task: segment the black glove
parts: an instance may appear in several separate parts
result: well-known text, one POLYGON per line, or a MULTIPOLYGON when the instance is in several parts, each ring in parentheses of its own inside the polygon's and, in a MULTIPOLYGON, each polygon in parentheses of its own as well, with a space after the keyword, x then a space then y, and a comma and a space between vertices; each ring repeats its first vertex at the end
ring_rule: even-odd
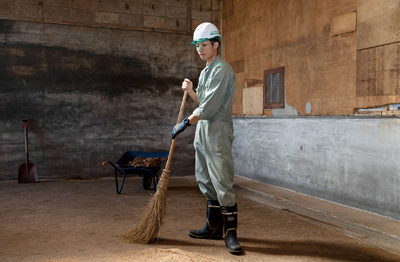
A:
POLYGON ((182 122, 174 126, 174 127, 172 131, 172 139, 174 139, 179 133, 183 132, 186 128, 187 127, 192 125, 188 123, 190 122, 189 121, 188 118, 185 118, 182 122))

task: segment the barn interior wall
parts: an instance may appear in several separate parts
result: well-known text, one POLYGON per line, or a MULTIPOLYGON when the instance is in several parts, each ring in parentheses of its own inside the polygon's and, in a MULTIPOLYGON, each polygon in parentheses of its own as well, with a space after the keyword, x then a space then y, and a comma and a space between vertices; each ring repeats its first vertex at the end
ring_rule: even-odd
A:
POLYGON ((237 92, 234 102, 234 114, 239 115, 293 116, 338 115, 353 115, 356 109, 373 107, 400 102, 399 37, 400 26, 399 17, 399 1, 395 0, 380 1, 378 6, 373 0, 359 1, 353 0, 327 1, 255 0, 251 1, 237 0, 227 0, 222 2, 222 25, 225 46, 224 53, 225 57, 233 66, 237 75, 237 92), (263 96, 256 95, 263 91, 263 71, 285 66, 285 109, 263 110, 262 105, 263 96))
MULTIPOLYGON (((0 139, 0 180, 17 180, 18 166, 25 162, 24 130, 20 122, 21 118, 30 118, 31 122, 28 128, 30 161, 38 167, 39 179, 76 177, 89 178, 113 175, 113 169, 109 166, 101 166, 102 161, 117 161, 125 151, 169 151, 171 140, 170 133, 177 119, 183 94, 180 86, 184 77, 189 77, 196 83, 200 71, 204 66, 191 45, 193 28, 205 20, 218 22, 220 18, 220 0, 192 0, 184 1, 174 0, 116 1, 0 1, 0 115, 1 134, 0 139)), ((193 129, 179 137, 171 167, 172 175, 185 175, 194 173, 193 129)), ((195 104, 188 101, 185 110, 186 116, 194 109, 195 104)))
POLYGON ((224 55, 237 72, 237 96, 234 101, 235 114, 242 117, 234 117, 235 137, 234 146, 235 174, 346 205, 399 219, 399 199, 400 167, 395 160, 398 156, 398 140, 400 89, 400 21, 400 0, 383 0, 378 2, 371 0, 342 0, 336 1, 298 0, 222 0, 222 26, 225 43, 224 55), (285 66, 285 109, 263 110, 263 70, 285 66), (361 113, 370 116, 352 116, 361 113))

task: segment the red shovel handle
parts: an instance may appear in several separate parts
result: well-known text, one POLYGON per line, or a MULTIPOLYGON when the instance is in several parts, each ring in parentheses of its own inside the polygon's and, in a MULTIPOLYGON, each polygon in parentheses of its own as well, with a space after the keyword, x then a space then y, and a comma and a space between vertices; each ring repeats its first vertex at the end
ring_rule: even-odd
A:
POLYGON ((30 119, 28 118, 23 118, 22 120, 21 118, 21 123, 25 129, 27 128, 30 123, 30 119), (25 124, 26 122, 26 126, 25 124))

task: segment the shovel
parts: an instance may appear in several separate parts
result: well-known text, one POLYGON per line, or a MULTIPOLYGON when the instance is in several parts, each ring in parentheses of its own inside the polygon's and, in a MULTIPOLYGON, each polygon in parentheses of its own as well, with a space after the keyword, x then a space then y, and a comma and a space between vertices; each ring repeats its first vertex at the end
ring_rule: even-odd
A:
POLYGON ((24 128, 25 134, 25 142, 26 162, 22 164, 21 164, 18 170, 18 183, 34 183, 38 182, 38 175, 36 166, 33 163, 29 162, 28 141, 28 127, 30 123, 30 119, 29 118, 25 118, 21 120, 21 122, 24 128))

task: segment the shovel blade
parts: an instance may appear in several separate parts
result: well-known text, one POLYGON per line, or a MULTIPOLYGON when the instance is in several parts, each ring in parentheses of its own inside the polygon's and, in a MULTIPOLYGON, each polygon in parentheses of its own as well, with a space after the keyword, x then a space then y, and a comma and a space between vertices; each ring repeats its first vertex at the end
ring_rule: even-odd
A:
POLYGON ((27 171, 27 167, 26 163, 21 164, 18 170, 18 183, 34 183, 38 182, 38 175, 36 166, 33 163, 29 162, 28 167, 28 173, 27 171))

